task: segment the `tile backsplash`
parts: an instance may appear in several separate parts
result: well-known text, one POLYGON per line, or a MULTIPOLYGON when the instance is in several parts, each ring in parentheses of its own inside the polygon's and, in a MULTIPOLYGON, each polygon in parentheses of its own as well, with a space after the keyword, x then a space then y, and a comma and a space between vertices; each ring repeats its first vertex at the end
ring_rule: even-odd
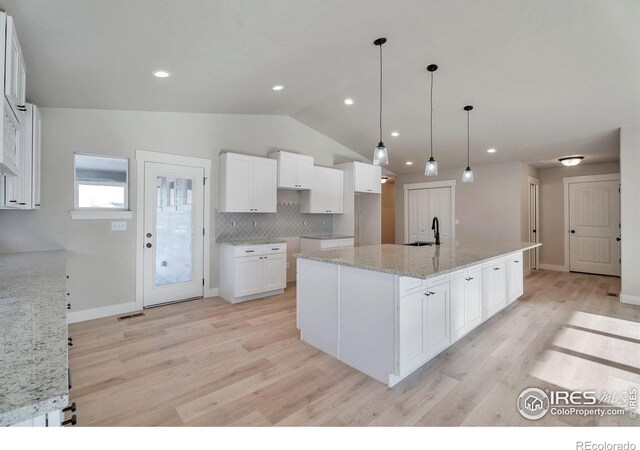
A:
POLYGON ((277 202, 277 213, 227 213, 216 211, 215 223, 216 241, 236 239, 271 238, 295 237, 303 235, 321 235, 333 233, 333 217, 329 214, 304 214, 300 212, 300 204, 293 202, 277 202))

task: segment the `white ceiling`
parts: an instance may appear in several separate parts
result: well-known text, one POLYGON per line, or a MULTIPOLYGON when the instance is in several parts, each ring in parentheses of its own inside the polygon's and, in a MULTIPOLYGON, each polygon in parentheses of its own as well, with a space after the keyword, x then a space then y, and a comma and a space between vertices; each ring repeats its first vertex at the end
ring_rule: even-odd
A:
POLYGON ((633 0, 561 0, 537 1, 503 0, 240 0, 0 0, 0 6, 14 17, 27 63, 28 97, 41 106, 197 112, 288 114, 369 158, 378 140, 378 51, 371 41, 385 35, 385 142, 390 151, 390 169, 397 173, 421 171, 427 158, 427 64, 436 63, 434 137, 436 158, 442 168, 466 165, 466 117, 462 107, 472 103, 472 165, 515 160, 538 162, 576 153, 587 155, 586 161, 618 160, 618 127, 640 122, 640 2, 633 0), (173 73, 169 79, 156 79, 150 74, 160 68, 173 73), (352 97, 356 104, 347 108, 342 100, 352 97), (286 88, 276 93, 269 88, 278 83, 286 88), (485 152, 490 146, 499 149, 493 156, 485 152), (388 135, 393 129, 401 133, 396 139, 388 135), (407 159, 416 162, 410 167, 403 164, 407 159))

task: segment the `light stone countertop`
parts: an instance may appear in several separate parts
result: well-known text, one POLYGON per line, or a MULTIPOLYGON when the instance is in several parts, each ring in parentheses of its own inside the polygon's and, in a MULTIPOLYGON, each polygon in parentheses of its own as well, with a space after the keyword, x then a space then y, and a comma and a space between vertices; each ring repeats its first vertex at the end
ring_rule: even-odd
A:
POLYGON ((280 238, 256 238, 254 239, 228 240, 221 240, 217 241, 218 244, 222 244, 234 246, 251 245, 276 244, 284 244, 287 242, 286 239, 280 238))
POLYGON ((66 260, 64 251, 39 252, 0 254, 0 426, 5 426, 26 420, 34 416, 65 407, 68 403, 68 372, 66 302, 66 260))
POLYGON ((295 256, 300 258, 409 277, 424 279, 436 275, 443 274, 475 265, 484 261, 508 254, 533 248, 542 245, 529 242, 483 242, 459 242, 455 245, 451 244, 417 247, 390 244, 334 249, 311 253, 302 253, 295 256))
POLYGON ((354 238, 354 236, 344 235, 330 234, 332 235, 306 235, 300 236, 301 238, 319 240, 324 240, 341 239, 354 238))

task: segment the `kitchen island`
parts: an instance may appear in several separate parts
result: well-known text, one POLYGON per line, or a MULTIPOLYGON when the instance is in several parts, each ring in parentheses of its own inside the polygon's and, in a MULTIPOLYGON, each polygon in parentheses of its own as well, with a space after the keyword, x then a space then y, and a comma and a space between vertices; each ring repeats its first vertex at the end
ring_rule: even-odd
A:
POLYGON ((435 246, 379 245, 337 249, 297 255, 297 321, 302 340, 391 387, 521 296, 523 292, 523 252, 541 245, 527 242, 460 242, 435 246))

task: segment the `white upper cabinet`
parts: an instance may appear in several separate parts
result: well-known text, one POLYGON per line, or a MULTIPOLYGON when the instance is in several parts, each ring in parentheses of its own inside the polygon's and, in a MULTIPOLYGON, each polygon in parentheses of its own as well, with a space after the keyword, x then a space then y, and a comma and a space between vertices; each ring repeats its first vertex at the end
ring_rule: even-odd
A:
POLYGON ((232 153, 220 154, 219 201, 219 212, 252 212, 275 213, 277 208, 277 162, 271 159, 232 153))
POLYGON ((281 151, 277 151, 269 155, 278 162, 278 188, 302 190, 311 189, 313 168, 314 161, 313 157, 281 151))
POLYGON ((11 16, 6 16, 6 21, 5 64, 5 96, 20 123, 22 122, 26 108, 25 102, 26 88, 26 69, 22 52, 19 42, 13 19, 11 16))
POLYGON ((354 192, 381 194, 381 167, 359 162, 353 162, 354 168, 354 192))
POLYGON ((344 172, 341 170, 330 168, 314 166, 312 173, 312 181, 311 190, 303 192, 301 198, 301 213, 317 213, 342 214, 344 210, 344 201, 343 197, 344 189, 344 172))

